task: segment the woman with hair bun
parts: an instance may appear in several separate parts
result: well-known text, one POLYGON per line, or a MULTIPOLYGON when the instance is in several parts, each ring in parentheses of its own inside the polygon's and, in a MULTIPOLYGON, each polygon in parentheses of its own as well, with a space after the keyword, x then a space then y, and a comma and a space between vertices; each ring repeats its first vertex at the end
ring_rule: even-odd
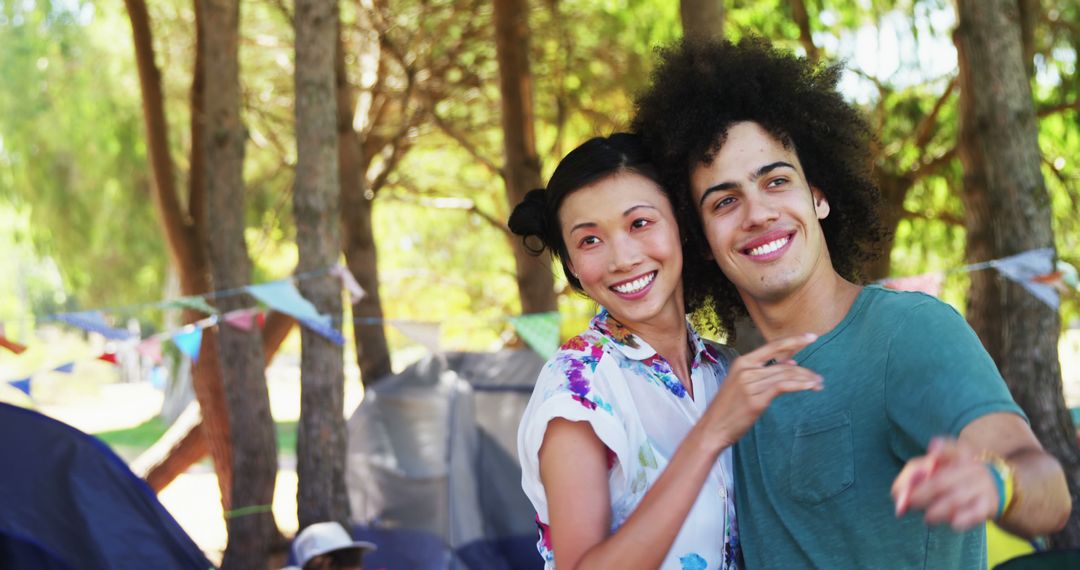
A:
POLYGON ((735 519, 730 448, 778 394, 821 389, 821 377, 791 360, 793 355, 816 338, 810 334, 776 340, 738 359, 730 348, 702 339, 687 320, 683 292, 683 243, 673 210, 640 139, 621 133, 589 140, 568 154, 557 167, 546 189, 532 190, 510 215, 509 226, 535 255, 547 250, 560 261, 569 284, 602 307, 585 331, 569 340, 543 367, 518 431, 518 451, 523 471, 523 488, 537 512, 540 539, 538 547, 548 569, 618 568, 719 569, 741 568, 738 529, 735 519))

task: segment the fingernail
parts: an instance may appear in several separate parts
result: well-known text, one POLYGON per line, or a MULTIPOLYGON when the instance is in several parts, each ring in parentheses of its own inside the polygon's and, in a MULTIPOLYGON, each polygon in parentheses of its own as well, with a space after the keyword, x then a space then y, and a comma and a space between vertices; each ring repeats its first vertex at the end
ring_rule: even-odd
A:
POLYGON ((811 341, 817 340, 818 336, 819 335, 812 333, 805 333, 805 338, 811 341))

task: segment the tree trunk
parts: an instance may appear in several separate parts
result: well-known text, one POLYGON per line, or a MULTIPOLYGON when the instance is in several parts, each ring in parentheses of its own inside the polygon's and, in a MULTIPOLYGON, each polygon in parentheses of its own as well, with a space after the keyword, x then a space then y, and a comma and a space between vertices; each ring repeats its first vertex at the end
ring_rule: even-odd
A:
MULTIPOLYGON (((1028 74, 1025 67, 1018 0, 957 0, 958 25, 955 38, 960 57, 961 115, 961 156, 964 163, 966 204, 981 208, 967 213, 970 229, 982 233, 968 234, 969 243, 986 239, 987 259, 998 258, 1037 248, 1054 246, 1049 199, 1040 168, 1037 125, 1028 74)), ((992 349, 992 353, 1016 401, 1023 408, 1042 444, 1062 462, 1073 499, 1073 513, 1065 529, 1051 538, 1055 547, 1080 547, 1080 457, 1070 416, 1065 406, 1057 347, 1060 324, 1058 314, 1018 285, 1006 279, 998 279, 995 297, 977 299, 985 305, 985 320, 974 320, 971 324, 992 349)), ((971 297, 985 293, 972 290, 971 297)))
POLYGON ((342 248, 345 254, 348 268, 365 292, 365 296, 353 308, 355 345, 362 383, 367 386, 392 373, 390 355, 385 333, 378 278, 377 253, 372 224, 373 196, 367 197, 365 161, 362 155, 362 145, 353 126, 353 120, 356 98, 347 76, 344 54, 345 47, 339 31, 335 52, 335 67, 341 212, 343 239, 342 248))
MULTIPOLYGON (((201 412, 197 411, 192 417, 185 411, 157 442, 131 463, 133 471, 144 478, 153 491, 159 492, 194 464, 207 455, 208 449, 201 412)), ((264 365, 268 366, 295 322, 292 317, 278 312, 271 312, 267 318, 262 331, 262 348, 264 356, 264 365)))
MULTIPOLYGON (((203 13, 204 39, 202 56, 205 66, 204 84, 207 92, 215 95, 206 99, 201 129, 206 191, 209 228, 208 239, 214 285, 218 290, 242 287, 250 282, 252 270, 244 235, 245 221, 243 167, 246 132, 240 117, 241 102, 239 52, 239 0, 197 0, 203 13)), ((219 358, 225 389, 230 431, 233 436, 233 475, 242 484, 232 485, 232 514, 226 514, 228 541, 221 568, 266 568, 276 528, 271 510, 277 469, 277 448, 264 371, 264 360, 259 333, 223 325, 218 328, 219 358)), ((225 312, 252 306, 253 300, 246 295, 233 295, 217 299, 218 308, 225 312)))
MULTIPOLYGON (((193 220, 180 204, 175 181, 175 169, 168 146, 168 136, 160 71, 156 65, 149 17, 144 0, 125 0, 133 33, 134 49, 142 96, 144 120, 146 124, 148 153, 155 181, 153 196, 172 262, 180 277, 181 292, 186 296, 209 292, 205 252, 198 238, 198 220, 193 220)), ((216 362, 216 350, 210 334, 203 338, 202 358, 192 370, 193 388, 202 411, 204 433, 218 479, 224 508, 229 509, 232 476, 231 449, 224 393, 216 362)), ((183 313, 185 322, 193 322, 202 316, 198 312, 187 310, 183 313)), ((197 204, 202 199, 195 194, 188 203, 197 204)), ((193 172, 190 176, 197 177, 201 173, 193 172)))
MULTIPOLYGON (((334 264, 340 251, 339 225, 338 118, 335 77, 335 55, 338 33, 338 6, 336 0, 297 0, 294 19, 296 55, 295 73, 297 162, 293 200, 299 253, 299 271, 308 272, 334 264)), ((343 413, 343 355, 341 347, 304 327, 302 331, 301 392, 301 412, 297 439, 298 515, 300 528, 322 521, 348 522, 348 503, 344 481, 346 441, 343 413)), ((323 315, 330 315, 339 324, 342 312, 340 283, 330 276, 326 275, 301 282, 301 291, 323 315)))
POLYGON ((722 0, 680 0, 680 15, 684 36, 689 39, 699 41, 714 39, 722 39, 724 35, 724 9, 722 0))
MULTIPOLYGON (((503 173, 507 188, 508 201, 512 207, 521 202, 528 191, 541 187, 540 162, 536 148, 534 127, 532 79, 529 64, 529 34, 526 0, 494 0, 494 20, 501 95, 501 114, 505 159, 503 173)), ((528 253, 519 239, 511 238, 517 271, 517 280, 523 313, 554 311, 557 305, 551 266, 546 258, 533 256, 528 253)))

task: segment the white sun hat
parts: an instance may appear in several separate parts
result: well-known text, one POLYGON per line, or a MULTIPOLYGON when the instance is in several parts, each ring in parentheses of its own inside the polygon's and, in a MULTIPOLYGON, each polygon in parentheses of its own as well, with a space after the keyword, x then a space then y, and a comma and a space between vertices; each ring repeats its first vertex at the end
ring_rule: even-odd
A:
POLYGON ((376 545, 370 542, 362 541, 354 541, 347 531, 338 522, 322 522, 310 525, 301 531, 294 540, 292 549, 298 566, 302 566, 316 556, 340 550, 351 549, 358 549, 362 552, 369 552, 377 549, 376 545))

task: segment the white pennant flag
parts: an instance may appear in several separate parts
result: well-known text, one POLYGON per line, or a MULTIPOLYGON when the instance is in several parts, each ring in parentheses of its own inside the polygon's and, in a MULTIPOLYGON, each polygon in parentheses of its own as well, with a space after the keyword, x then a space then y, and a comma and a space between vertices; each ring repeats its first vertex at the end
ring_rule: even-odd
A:
POLYGON ((1054 268, 1053 260, 1054 252, 1053 248, 1039 248, 1004 258, 991 261, 990 265, 999 271, 1002 275, 1024 287, 1028 292, 1056 311, 1060 302, 1057 290, 1050 284, 1037 281, 1036 279, 1053 272, 1054 268))
POLYGON ((389 320, 388 322, 409 339, 425 347, 431 352, 436 353, 440 351, 439 342, 441 325, 437 322, 406 321, 404 320, 389 320))

